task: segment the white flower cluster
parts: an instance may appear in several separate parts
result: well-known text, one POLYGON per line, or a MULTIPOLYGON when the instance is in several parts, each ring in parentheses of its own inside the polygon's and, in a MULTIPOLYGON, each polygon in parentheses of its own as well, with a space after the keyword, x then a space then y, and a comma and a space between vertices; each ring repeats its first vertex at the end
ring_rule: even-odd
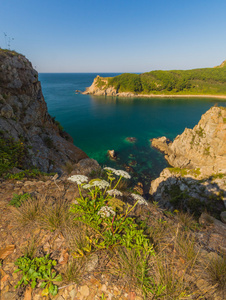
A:
POLYGON ((111 215, 115 216, 115 213, 112 208, 107 206, 103 206, 98 212, 97 214, 101 216, 102 218, 106 217, 110 217, 111 215))
POLYGON ((115 174, 119 176, 123 177, 127 179, 130 179, 132 177, 129 175, 130 174, 125 171, 121 170, 116 170, 115 174))
POLYGON ((107 193, 108 194, 111 196, 123 196, 122 192, 120 192, 120 191, 116 189, 111 189, 113 190, 108 190, 107 193))
POLYGON ((92 186, 95 186, 101 188, 99 189, 104 189, 110 186, 110 185, 107 181, 103 180, 96 180, 92 182, 92 186))
POLYGON ((110 167, 106 167, 103 169, 111 172, 113 173, 117 170, 115 169, 110 167))
POLYGON ((147 201, 141 196, 137 194, 133 194, 133 192, 131 195, 134 200, 138 201, 138 204, 142 205, 145 204, 143 205, 148 205, 147 201))
POLYGON ((83 183, 88 182, 88 177, 83 175, 73 175, 67 179, 70 181, 75 182, 79 185, 81 185, 83 183))
POLYGON ((90 189, 94 186, 92 185, 88 183, 88 184, 83 185, 82 188, 85 189, 90 189))
POLYGON ((127 179, 129 179, 132 177, 125 171, 121 170, 117 170, 113 168, 107 167, 106 167, 103 169, 111 172, 115 174, 116 175, 123 177, 127 179))

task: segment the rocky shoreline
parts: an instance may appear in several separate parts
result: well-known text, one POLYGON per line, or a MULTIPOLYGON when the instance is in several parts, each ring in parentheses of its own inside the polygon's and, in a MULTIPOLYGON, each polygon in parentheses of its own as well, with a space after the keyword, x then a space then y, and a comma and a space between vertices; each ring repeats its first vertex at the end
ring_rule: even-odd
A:
POLYGON ((147 98, 199 98, 212 98, 222 100, 226 99, 226 95, 220 95, 198 94, 173 94, 175 95, 169 94, 141 94, 129 92, 118 92, 118 90, 113 87, 107 87, 108 82, 108 78, 101 77, 98 75, 94 80, 91 86, 86 88, 85 92, 80 92, 85 95, 90 94, 96 96, 118 97, 125 98, 125 97, 132 98, 130 97, 147 98), (104 84, 105 85, 101 86, 100 87, 99 83, 100 79, 104 84))
POLYGON ((161 203, 162 206, 171 209, 182 207, 191 213, 199 213, 205 207, 215 213, 220 217, 221 211, 225 216, 226 198, 226 108, 223 107, 211 107, 201 118, 198 124, 192 129, 186 128, 182 134, 177 136, 173 142, 164 137, 151 140, 152 146, 158 149, 165 154, 165 158, 172 167, 164 169, 161 173, 159 177, 151 182, 150 193, 155 200, 161 203))

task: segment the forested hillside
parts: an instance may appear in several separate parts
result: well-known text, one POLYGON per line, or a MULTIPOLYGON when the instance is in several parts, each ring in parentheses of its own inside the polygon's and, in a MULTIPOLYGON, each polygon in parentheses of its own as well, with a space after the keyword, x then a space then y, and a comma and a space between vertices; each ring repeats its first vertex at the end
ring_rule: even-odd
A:
POLYGON ((153 71, 145 73, 139 74, 134 74, 126 73, 112 78, 108 78, 108 87, 113 86, 119 92, 133 92, 141 94, 201 94, 226 95, 226 65, 224 61, 219 67, 211 68, 207 68, 188 70, 157 71, 153 71))

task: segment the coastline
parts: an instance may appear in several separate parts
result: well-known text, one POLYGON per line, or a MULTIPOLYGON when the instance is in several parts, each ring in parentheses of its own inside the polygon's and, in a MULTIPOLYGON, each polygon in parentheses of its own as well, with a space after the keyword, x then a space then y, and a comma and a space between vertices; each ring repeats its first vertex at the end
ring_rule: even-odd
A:
POLYGON ((156 98, 154 97, 161 98, 213 98, 226 99, 226 94, 225 96, 223 95, 218 95, 220 96, 216 95, 177 95, 179 94, 175 95, 154 95, 156 94, 146 95, 139 94, 137 95, 133 95, 136 97, 141 97, 156 98))
POLYGON ((188 95, 190 94, 178 94, 174 95, 168 94, 170 95, 164 94, 134 94, 129 92, 115 93, 109 93, 105 91, 100 91, 100 90, 96 92, 90 92, 86 91, 81 93, 82 94, 89 94, 94 96, 98 96, 117 97, 121 97, 126 98, 124 97, 131 98, 129 97, 148 98, 209 98, 222 99, 222 100, 226 99, 226 95, 214 95, 202 94, 204 95, 197 94, 199 95, 194 94, 188 95))

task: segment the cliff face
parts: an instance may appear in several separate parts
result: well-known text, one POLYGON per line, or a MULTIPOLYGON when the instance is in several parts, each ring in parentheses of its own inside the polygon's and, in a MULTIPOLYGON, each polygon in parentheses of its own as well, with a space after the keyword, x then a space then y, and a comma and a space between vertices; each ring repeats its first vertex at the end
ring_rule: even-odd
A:
POLYGON ((165 158, 173 167, 194 169, 199 167, 204 175, 210 175, 215 172, 226 172, 226 109, 222 107, 213 107, 205 113, 197 125, 192 129, 186 128, 182 134, 177 136, 173 142, 171 142, 164 137, 159 139, 152 139, 152 145, 162 151, 166 154, 165 158))
POLYGON ((117 89, 112 86, 108 86, 108 78, 101 77, 98 75, 94 80, 91 86, 86 88, 86 90, 81 94, 90 94, 98 96, 114 96, 127 97, 131 97, 136 96, 136 94, 129 92, 121 92, 119 93, 117 89))
POLYGON ((26 164, 28 166, 35 166, 46 172, 51 171, 57 171, 68 161, 74 163, 88 156, 85 153, 74 145, 71 137, 60 129, 57 123, 52 119, 47 110, 47 106, 42 94, 41 85, 38 79, 38 74, 33 68, 30 62, 23 56, 17 53, 0 49, 0 132, 3 138, 12 138, 16 141, 22 140, 28 150, 28 154, 26 164))
POLYGON ((226 208, 226 109, 222 107, 211 107, 201 118, 198 124, 192 129, 186 129, 182 134, 177 136, 173 142, 164 137, 152 140, 152 146, 165 153, 165 158, 173 168, 167 168, 162 171, 159 177, 151 182, 150 193, 155 200, 159 202, 164 206, 168 208, 182 207, 194 213, 204 208, 214 211, 219 213, 223 208, 223 202, 226 208))
POLYGON ((116 89, 112 87, 108 87, 108 79, 103 77, 101 77, 98 75, 94 80, 91 86, 86 88, 85 92, 82 93, 85 94, 90 94, 99 96, 103 96, 110 95, 115 96, 117 95, 117 91, 116 89))

